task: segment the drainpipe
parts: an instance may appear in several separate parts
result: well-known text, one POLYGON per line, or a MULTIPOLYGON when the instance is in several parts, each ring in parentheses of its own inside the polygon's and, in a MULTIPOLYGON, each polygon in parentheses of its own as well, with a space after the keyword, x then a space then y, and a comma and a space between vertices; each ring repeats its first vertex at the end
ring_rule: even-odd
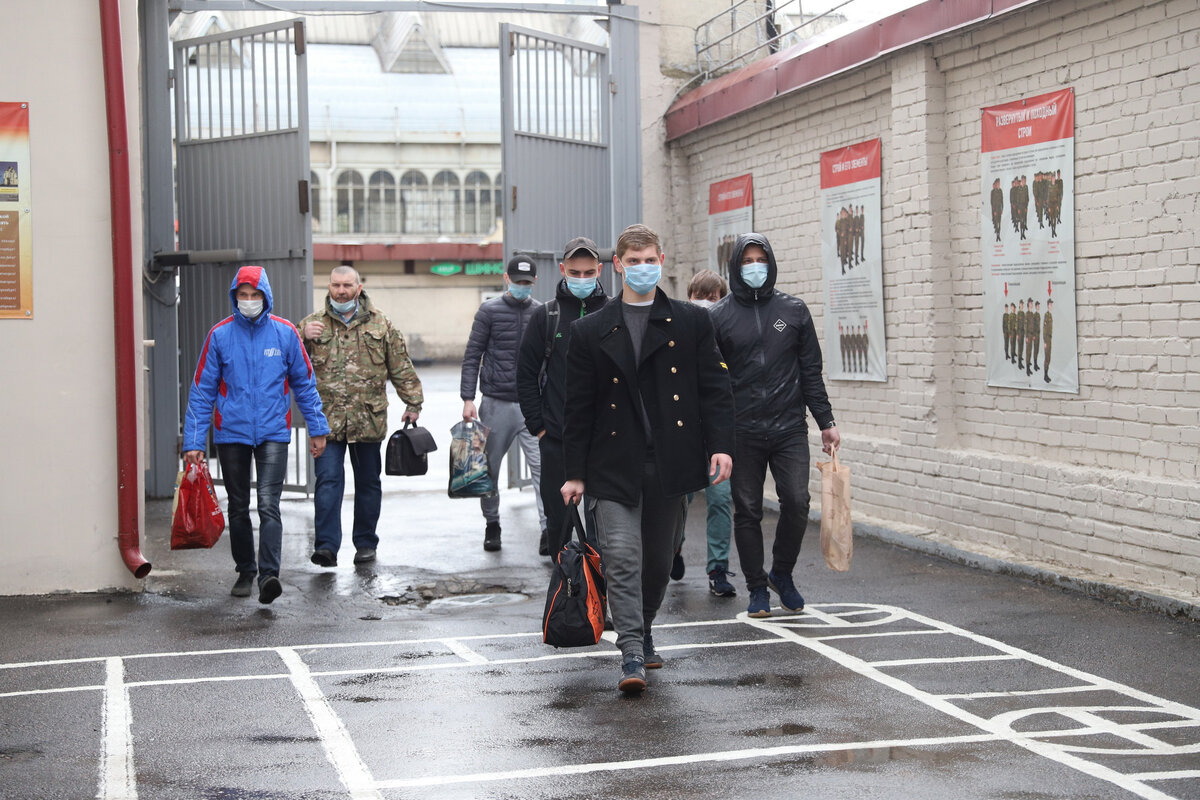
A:
POLYGON ((118 548, 125 565, 135 577, 141 579, 150 573, 151 565, 140 552, 139 521, 136 384, 137 376, 135 356, 132 236, 130 202, 129 164, 119 0, 99 0, 108 138, 114 291, 116 406, 116 430, 118 501, 118 548))

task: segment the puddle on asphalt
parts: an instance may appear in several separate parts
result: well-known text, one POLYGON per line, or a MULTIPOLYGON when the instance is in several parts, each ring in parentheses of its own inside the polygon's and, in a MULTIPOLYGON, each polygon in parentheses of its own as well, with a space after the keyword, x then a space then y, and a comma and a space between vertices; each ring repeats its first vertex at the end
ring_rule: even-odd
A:
POLYGON ((36 749, 0 748, 0 763, 26 762, 44 756, 43 751, 36 749))
POLYGON ((448 579, 406 587, 402 592, 391 591, 378 595, 378 599, 385 604, 393 606, 411 605, 417 607, 444 608, 448 609, 479 606, 507 605, 526 601, 530 597, 523 593, 524 586, 514 587, 461 579, 448 579))
POLYGON ((314 736, 289 736, 265 734, 248 737, 248 741, 261 744, 285 744, 316 743, 321 741, 320 737, 314 736))
POLYGON ((791 723, 786 723, 775 727, 758 729, 743 731, 742 735, 746 736, 761 737, 768 737, 791 736, 806 735, 814 732, 815 728, 811 726, 791 723))

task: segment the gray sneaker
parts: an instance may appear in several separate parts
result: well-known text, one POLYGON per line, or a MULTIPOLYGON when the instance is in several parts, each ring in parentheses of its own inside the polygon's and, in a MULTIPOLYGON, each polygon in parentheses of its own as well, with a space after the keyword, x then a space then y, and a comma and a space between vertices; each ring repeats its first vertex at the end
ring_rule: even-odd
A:
POLYGON ((628 693, 637 693, 643 691, 647 685, 645 662, 643 656, 629 655, 623 659, 621 675, 618 685, 620 691, 628 693))
POLYGON ((255 577, 255 573, 239 573, 239 577, 232 588, 230 594, 235 597, 249 597, 253 588, 255 577))
POLYGON ((643 645, 644 659, 644 664, 647 669, 658 669, 663 667, 664 662, 662 656, 655 650, 652 633, 647 633, 644 637, 643 645))

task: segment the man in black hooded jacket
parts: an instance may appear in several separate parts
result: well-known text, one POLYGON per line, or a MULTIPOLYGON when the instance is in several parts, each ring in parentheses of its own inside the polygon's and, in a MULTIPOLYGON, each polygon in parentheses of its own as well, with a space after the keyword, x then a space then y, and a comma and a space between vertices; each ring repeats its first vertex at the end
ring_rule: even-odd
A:
POLYGON ((541 456, 540 492, 546 517, 546 526, 539 548, 540 555, 555 556, 564 544, 561 535, 565 510, 560 491, 565 479, 563 443, 563 425, 566 388, 567 353, 572 323, 604 306, 608 298, 598 279, 602 268, 596 243, 585 237, 576 237, 567 243, 559 268, 563 277, 557 285, 555 299, 534 309, 520 347, 516 372, 518 397, 526 426, 530 434, 537 437, 541 456))
POLYGON ((803 300, 776 290, 777 263, 767 238, 759 233, 747 233, 737 238, 728 266, 730 293, 710 310, 719 348, 728 366, 734 394, 736 436, 732 485, 735 542, 750 597, 747 613, 754 618, 770 616, 769 586, 779 594, 782 607, 790 611, 801 611, 805 602, 795 587, 792 576, 808 520, 810 497, 808 489, 809 467, 806 408, 820 427, 824 452, 830 453, 841 443, 822 376, 822 355, 811 315, 803 300), (769 465, 781 505, 769 572, 764 571, 764 542, 761 524, 764 480, 769 465))

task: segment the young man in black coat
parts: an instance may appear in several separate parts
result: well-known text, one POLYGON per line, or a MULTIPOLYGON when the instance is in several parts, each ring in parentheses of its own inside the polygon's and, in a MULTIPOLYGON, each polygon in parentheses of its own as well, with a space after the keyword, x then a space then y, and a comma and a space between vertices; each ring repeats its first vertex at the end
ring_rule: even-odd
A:
POLYGON ((810 461, 805 410, 810 412, 820 428, 824 452, 830 453, 841 443, 822 377, 822 356, 811 314, 802 300, 774 289, 778 268, 768 240, 760 234, 748 233, 737 238, 728 266, 730 293, 710 310, 718 345, 728 365, 736 408, 736 472, 732 479, 735 542, 749 594, 748 614, 752 617, 771 616, 768 585, 779 594, 782 607, 793 612, 804 608, 804 599, 796 589, 792 576, 807 523, 810 499, 808 487, 810 461), (764 571, 764 544, 761 523, 765 472, 770 467, 780 502, 780 515, 775 534, 770 572, 764 571))
POLYGON ((602 266, 596 244, 586 237, 576 237, 567 243, 559 268, 563 278, 559 281, 554 300, 533 309, 519 352, 517 367, 517 391, 527 431, 537 437, 541 456, 540 490, 547 525, 539 549, 541 555, 555 556, 565 543, 561 539, 565 508, 560 493, 565 477, 563 447, 563 419, 565 403, 567 351, 573 322, 602 308, 609 299, 598 281, 602 266))
POLYGON ((566 481, 561 490, 564 502, 578 502, 585 492, 596 501, 595 513, 608 587, 608 600, 623 664, 618 688, 631 693, 646 687, 646 668, 662 667, 662 658, 654 649, 651 627, 667 586, 686 494, 727 479, 732 469, 733 436, 729 423, 734 410, 726 368, 717 349, 707 311, 686 302, 672 300, 657 288, 664 257, 657 235, 644 225, 632 225, 617 240, 614 267, 624 280, 621 299, 574 323, 568 355, 564 436, 566 481))

